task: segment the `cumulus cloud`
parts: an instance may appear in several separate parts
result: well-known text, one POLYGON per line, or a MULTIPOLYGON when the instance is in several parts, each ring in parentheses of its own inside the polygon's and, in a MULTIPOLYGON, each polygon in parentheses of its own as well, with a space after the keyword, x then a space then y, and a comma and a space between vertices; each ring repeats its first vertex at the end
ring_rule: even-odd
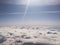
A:
MULTIPOLYGON (((60 0, 31 0, 30 3, 30 5, 60 5, 60 0)), ((28 1, 29 0, 0 0, 0 3, 4 3, 11 4, 24 5, 26 5, 28 1)))

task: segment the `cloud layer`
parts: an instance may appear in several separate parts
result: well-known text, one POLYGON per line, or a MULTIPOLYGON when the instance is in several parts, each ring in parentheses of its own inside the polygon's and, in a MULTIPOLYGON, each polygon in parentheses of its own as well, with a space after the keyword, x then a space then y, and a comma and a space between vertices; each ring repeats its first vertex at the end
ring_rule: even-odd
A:
POLYGON ((32 0, 31 3, 31 5, 59 5, 60 4, 60 0, 32 0))
MULTIPOLYGON (((60 5, 60 0, 31 0, 30 3, 30 5, 60 5)), ((22 5, 26 5, 28 1, 29 0, 0 0, 0 3, 4 3, 11 4, 22 5)))

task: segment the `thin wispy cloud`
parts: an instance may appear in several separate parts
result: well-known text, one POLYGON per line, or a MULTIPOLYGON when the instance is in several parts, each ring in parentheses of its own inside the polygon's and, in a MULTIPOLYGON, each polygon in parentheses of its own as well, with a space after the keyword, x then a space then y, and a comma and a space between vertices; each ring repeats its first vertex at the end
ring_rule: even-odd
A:
MULTIPOLYGON (((31 0, 30 3, 30 5, 60 5, 60 0, 31 0)), ((0 3, 12 4, 21 5, 26 5, 28 1, 29 0, 0 0, 0 3)))
MULTIPOLYGON (((44 14, 51 13, 60 13, 60 11, 41 11, 37 12, 39 11, 35 11, 29 12, 28 10, 27 14, 37 14, 44 13, 42 14, 46 13, 44 14)), ((24 12, 17 12, 11 13, 5 12, 7 13, 0 13, 1 14, 24 14, 24 12)))

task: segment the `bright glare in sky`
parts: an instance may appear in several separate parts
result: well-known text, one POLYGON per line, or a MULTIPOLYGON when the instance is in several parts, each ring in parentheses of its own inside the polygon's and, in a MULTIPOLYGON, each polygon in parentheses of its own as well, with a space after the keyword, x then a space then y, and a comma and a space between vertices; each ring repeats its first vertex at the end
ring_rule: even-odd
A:
POLYGON ((30 5, 34 5, 41 4, 41 0, 31 0, 30 5))
POLYGON ((60 1, 58 0, 24 0, 23 3, 27 4, 29 1, 29 5, 56 5, 60 3, 60 1))
POLYGON ((32 5, 40 5, 42 1, 43 0, 26 0, 24 1, 28 3, 25 4, 32 5))
POLYGON ((4 1, 0 1, 0 3, 12 4, 21 5, 27 5, 28 2, 30 6, 33 5, 33 6, 36 5, 40 6, 41 5, 60 5, 60 0, 7 0, 9 1, 5 0, 4 1))

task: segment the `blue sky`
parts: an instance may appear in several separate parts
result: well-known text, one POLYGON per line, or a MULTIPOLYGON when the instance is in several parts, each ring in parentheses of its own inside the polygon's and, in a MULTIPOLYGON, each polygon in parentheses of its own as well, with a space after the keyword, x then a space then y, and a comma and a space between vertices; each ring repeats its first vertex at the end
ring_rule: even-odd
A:
POLYGON ((59 21, 60 23, 60 1, 58 0, 44 0, 46 1, 42 0, 37 0, 33 1, 35 0, 30 1, 30 3, 28 7, 27 14, 26 12, 25 17, 24 15, 26 8, 26 7, 28 0, 0 0, 0 22, 15 22, 13 21, 21 22, 23 19, 24 18, 24 21, 49 21, 53 22, 51 21, 58 22, 59 21), (34 4, 34 2, 35 2, 35 3, 34 4), (38 2, 40 3, 37 3, 38 2), (44 3, 43 4, 43 2, 44 2, 44 3))

